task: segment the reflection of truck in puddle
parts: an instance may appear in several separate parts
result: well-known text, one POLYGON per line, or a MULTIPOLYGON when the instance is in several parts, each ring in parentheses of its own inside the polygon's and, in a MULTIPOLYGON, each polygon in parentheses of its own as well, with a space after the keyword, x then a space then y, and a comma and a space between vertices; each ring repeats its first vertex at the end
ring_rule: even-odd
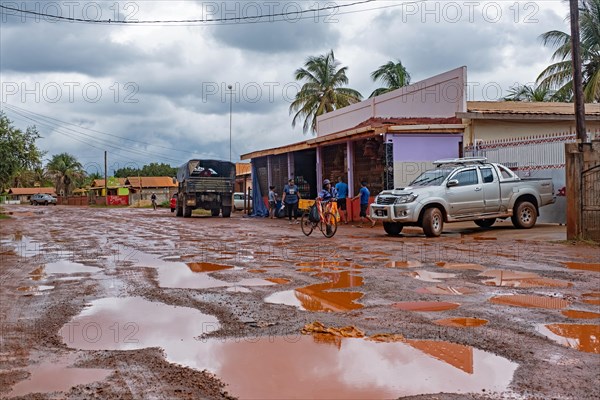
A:
POLYGON ((210 210, 212 216, 218 216, 221 212, 223 217, 230 217, 232 209, 235 178, 236 171, 233 163, 224 161, 214 160, 190 160, 179 168, 177 173, 178 189, 178 193, 176 209, 176 216, 190 217, 193 210, 198 208, 210 210))

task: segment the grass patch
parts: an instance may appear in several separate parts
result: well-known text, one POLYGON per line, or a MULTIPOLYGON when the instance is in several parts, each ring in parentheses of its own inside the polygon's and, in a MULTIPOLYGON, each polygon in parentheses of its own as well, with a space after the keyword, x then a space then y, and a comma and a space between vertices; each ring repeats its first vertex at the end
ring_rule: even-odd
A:
POLYGON ((5 219, 10 219, 11 217, 9 215, 2 213, 0 213, 0 220, 5 219))
POLYGON ((209 210, 200 209, 196 209, 192 211, 192 215, 201 216, 211 216, 211 211, 209 210))
POLYGON ((598 242, 588 239, 577 239, 575 240, 562 240, 552 241, 552 243, 567 245, 577 246, 577 245, 581 246, 592 247, 600 247, 600 242, 598 242))

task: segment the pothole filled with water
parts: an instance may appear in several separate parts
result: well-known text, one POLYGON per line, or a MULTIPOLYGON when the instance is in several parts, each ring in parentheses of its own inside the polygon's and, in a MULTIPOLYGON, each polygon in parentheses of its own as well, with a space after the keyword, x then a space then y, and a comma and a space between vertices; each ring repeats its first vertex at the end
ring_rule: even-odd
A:
POLYGON ((564 281, 542 277, 536 273, 504 270, 488 270, 478 275, 492 278, 493 279, 484 280, 483 283, 489 286, 516 287, 526 288, 537 287, 558 287, 562 288, 571 287, 572 283, 564 281))
POLYGON ((578 310, 564 310, 560 312, 565 316, 569 318, 576 319, 593 319, 600 318, 600 313, 586 311, 578 310))
POLYGON ((485 325, 489 322, 484 319, 473 318, 467 317, 457 317, 455 318, 442 319, 434 321, 436 325, 452 327, 476 327, 485 325))
POLYGON ((600 263, 592 263, 570 262, 563 262, 563 263, 566 267, 570 269, 583 270, 589 271, 600 272, 600 263))
POLYGON ((69 347, 87 350, 125 350, 160 346, 164 351, 167 361, 200 370, 208 370, 227 384, 226 390, 234 396, 244 399, 314 398, 347 399, 395 398, 405 396, 432 393, 502 392, 506 390, 518 365, 502 357, 463 345, 425 340, 408 340, 401 342, 378 342, 357 338, 341 338, 335 341, 317 340, 309 335, 274 336, 242 339, 197 339, 207 327, 219 329, 215 318, 193 309, 167 306, 135 298, 98 300, 61 329, 63 340, 69 347), (138 328, 128 341, 123 334, 126 323, 138 328), (115 338, 115 331, 121 334, 115 338))
POLYGON ((435 264, 440 267, 445 269, 456 270, 469 270, 482 271, 486 268, 485 267, 479 264, 471 263, 455 263, 439 262, 435 264))
POLYGON ((584 352, 600 354, 600 325, 572 324, 564 324, 561 323, 557 324, 541 325, 537 326, 537 330, 552 340, 564 346, 569 347, 584 352))
POLYGON ((315 276, 327 279, 328 282, 315 284, 293 290, 277 292, 265 298, 265 302, 276 304, 283 304, 296 307, 302 310, 317 312, 340 312, 363 308, 362 304, 355 302, 364 295, 360 292, 350 292, 346 291, 340 292, 331 290, 359 287, 363 285, 363 278, 352 274, 348 271, 340 272, 320 273, 315 276))
POLYGON ((521 307, 540 308, 549 309, 561 309, 570 305, 569 301, 559 298, 545 296, 527 295, 503 295, 490 298, 489 301, 493 303, 521 307))
POLYGON ((447 279, 456 277, 456 274, 448 273, 443 273, 431 272, 423 270, 415 270, 417 271, 412 271, 407 274, 412 277, 418 280, 422 280, 422 281, 435 283, 442 282, 443 279, 447 279))

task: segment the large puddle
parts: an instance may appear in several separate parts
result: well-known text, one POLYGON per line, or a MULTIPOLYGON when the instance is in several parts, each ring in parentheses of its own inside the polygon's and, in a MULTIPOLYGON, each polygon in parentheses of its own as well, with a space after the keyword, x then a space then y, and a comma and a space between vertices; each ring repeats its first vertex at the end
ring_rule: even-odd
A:
POLYGON ((89 273, 91 274, 103 271, 101 268, 88 266, 83 264, 66 260, 60 260, 55 262, 47 263, 44 269, 46 273, 51 274, 72 274, 89 273))
POLYGON ((458 317, 454 318, 451 318, 438 320, 434 321, 434 323, 441 326, 458 327, 476 327, 484 325, 488 323, 488 321, 484 319, 473 318, 469 317, 458 317))
POLYGON ((513 306, 534 308, 555 309, 561 309, 570 305, 569 301, 562 299, 553 297, 530 295, 504 295, 500 296, 492 297, 489 301, 493 303, 513 306))
POLYGON ((540 325, 537 327, 538 331, 546 336, 550 339, 564 346, 569 347, 584 352, 600 354, 600 325, 570 324, 552 324, 548 325, 540 325))
POLYGON ((560 312, 565 316, 569 318, 576 319, 593 319, 600 318, 600 314, 595 312, 584 311, 578 310, 564 310, 560 312))
POLYGON ((488 270, 478 275, 492 278, 493 279, 484 280, 483 283, 490 286, 517 287, 525 288, 538 287, 555 287, 564 288, 573 286, 569 282, 542 277, 535 273, 505 270, 488 270))
POLYGON ((71 366, 74 360, 74 356, 65 356, 58 360, 49 360, 27 368, 31 375, 26 379, 15 384, 8 396, 12 397, 21 396, 32 393, 47 393, 57 391, 66 391, 74 386, 81 385, 104 380, 113 371, 101 369, 75 368, 71 366))
POLYGON ((296 307, 302 310, 317 312, 342 312, 362 308, 362 304, 355 302, 363 296, 362 292, 334 291, 331 290, 359 287, 363 285, 363 278, 355 275, 348 271, 340 272, 320 273, 315 276, 327 279, 328 282, 315 284, 293 290, 277 292, 265 298, 265 302, 276 304, 283 304, 296 307))
POLYGON ((571 269, 582 270, 600 272, 600 263, 592 263, 570 262, 564 262, 561 264, 564 264, 567 268, 571 269))
POLYGON ((440 267, 445 269, 456 270, 469 270, 482 271, 486 268, 485 267, 479 264, 471 263, 455 263, 439 262, 435 264, 440 267))
POLYGON ((60 330, 64 341, 69 347, 87 350, 121 350, 157 347, 163 348, 168 361, 200 370, 207 370, 215 374, 228 385, 226 391, 242 399, 319 398, 336 399, 362 399, 387 398, 432 393, 500 392, 506 390, 518 365, 504 358, 471 347, 451 343, 422 340, 410 340, 403 342, 384 343, 352 338, 341 338, 337 341, 316 340, 310 335, 275 336, 239 339, 197 339, 205 329, 203 322, 213 329, 219 326, 216 320, 195 310, 181 307, 172 307, 131 298, 99 300, 60 330), (115 337, 114 332, 123 333, 126 323, 138 328, 128 342, 123 335, 115 337), (102 334, 96 335, 98 326, 103 327, 102 334))
POLYGON ((234 282, 224 281, 213 277, 208 273, 219 271, 231 271, 236 270, 234 266, 222 264, 217 264, 205 262, 188 262, 190 263, 167 261, 153 255, 135 250, 131 254, 125 261, 132 263, 138 266, 156 268, 158 275, 158 282, 160 287, 169 288, 202 289, 247 286, 270 286, 276 284, 267 280, 256 278, 244 279, 234 282))
POLYGON ((461 305, 457 303, 442 302, 426 301, 418 301, 414 302, 402 302, 394 303, 392 306, 401 310, 406 311, 413 311, 434 312, 450 310, 458 308, 461 305))

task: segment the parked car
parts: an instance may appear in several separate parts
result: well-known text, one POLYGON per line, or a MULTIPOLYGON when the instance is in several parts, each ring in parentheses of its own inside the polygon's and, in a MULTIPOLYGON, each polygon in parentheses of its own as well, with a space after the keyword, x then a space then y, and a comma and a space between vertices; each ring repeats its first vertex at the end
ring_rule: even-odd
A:
POLYGON ((171 197, 170 202, 170 208, 171 212, 174 212, 176 210, 177 204, 177 200, 178 194, 176 193, 171 197))
POLYGON ((234 195, 234 209, 237 210, 243 210, 244 208, 244 197, 246 197, 246 207, 248 208, 252 207, 252 201, 251 197, 243 195, 245 194, 241 192, 235 192, 234 195))
POLYGON ((476 225, 486 228, 491 227, 497 219, 510 218, 516 228, 528 229, 535 225, 541 207, 555 202, 554 187, 551 179, 521 179, 505 166, 495 163, 488 163, 485 158, 476 158, 472 157, 434 161, 436 168, 423 173, 406 187, 383 191, 377 197, 371 207, 370 216, 375 220, 382 221, 386 233, 393 236, 399 234, 405 226, 421 226, 426 236, 435 237, 441 235, 444 222, 474 221, 476 225))
POLYGON ((57 198, 54 197, 48 194, 34 194, 30 199, 30 204, 33 205, 48 205, 50 204, 57 205, 57 198))

